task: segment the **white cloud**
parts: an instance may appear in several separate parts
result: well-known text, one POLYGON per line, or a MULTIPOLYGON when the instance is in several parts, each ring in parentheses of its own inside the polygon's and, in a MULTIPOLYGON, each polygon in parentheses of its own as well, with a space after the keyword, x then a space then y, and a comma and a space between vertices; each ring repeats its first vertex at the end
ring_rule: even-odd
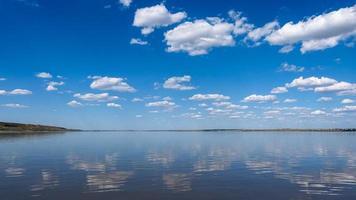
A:
POLYGON ((355 102, 354 100, 350 99, 344 99, 340 102, 343 104, 351 104, 355 102))
POLYGON ((63 81, 59 82, 56 82, 53 81, 49 82, 47 87, 46 90, 49 91, 54 91, 58 90, 57 86, 61 86, 65 84, 64 83, 63 81))
POLYGON ((0 77, 0 81, 5 81, 6 79, 7 78, 0 77))
POLYGON ((293 64, 289 64, 285 62, 286 63, 282 63, 280 67, 280 71, 289 72, 302 72, 306 69, 303 67, 297 66, 293 64))
POLYGON ((316 51, 334 47, 338 45, 340 39, 342 38, 339 36, 335 36, 337 37, 333 37, 324 39, 312 40, 303 42, 302 45, 301 49, 300 49, 302 53, 305 53, 309 51, 316 51))
POLYGON ((216 108, 210 107, 205 110, 211 115, 231 115, 233 111, 233 109, 220 108, 216 108))
POLYGON ((191 100, 201 101, 206 100, 212 100, 216 101, 229 100, 230 98, 229 96, 225 96, 220 94, 196 94, 189 98, 191 100))
POLYGON ((288 45, 295 44, 301 42, 302 46, 301 50, 303 54, 304 53, 310 51, 321 50, 333 47, 339 44, 340 42, 356 35, 356 5, 350 7, 342 8, 338 10, 316 16, 309 17, 308 19, 299 22, 295 24, 293 22, 289 22, 276 31, 269 35, 266 39, 271 45, 288 45))
POLYGON ((294 50, 294 46, 292 45, 286 45, 284 46, 277 52, 282 53, 288 53, 294 50))
POLYGON ((273 21, 266 24, 262 27, 256 28, 252 30, 249 32, 248 33, 244 40, 247 41, 249 40, 255 42, 256 44, 254 45, 259 45, 259 42, 257 42, 268 35, 270 35, 275 29, 279 28, 279 25, 277 21, 273 21))
POLYGON ((97 76, 93 76, 95 77, 90 77, 95 80, 92 82, 90 86, 92 89, 105 90, 109 90, 123 92, 135 92, 136 90, 127 83, 126 83, 124 78, 116 77, 106 77, 108 76, 103 77, 97 76))
POLYGON ((77 101, 73 100, 67 103, 67 105, 71 107, 78 107, 83 106, 83 104, 77 101))
POLYGON ((50 73, 46 72, 42 72, 37 74, 36 73, 36 77, 41 78, 48 79, 52 78, 52 75, 50 73))
POLYGON ((145 101, 143 99, 139 98, 134 98, 130 101, 135 102, 140 102, 145 101))
POLYGON ((162 100, 171 101, 173 100, 171 97, 167 96, 163 98, 162 99, 162 100))
POLYGON ((325 77, 317 78, 319 77, 312 77, 306 78, 300 77, 296 79, 295 79, 290 83, 286 84, 287 87, 292 88, 290 87, 306 88, 322 86, 325 86, 337 83, 337 81, 333 79, 325 77))
POLYGON ((254 25, 247 23, 247 19, 246 17, 242 17, 242 14, 243 13, 232 10, 228 12, 228 13, 231 18, 235 20, 233 32, 236 35, 241 35, 249 32, 253 29, 254 25))
POLYGON ((165 109, 170 110, 176 107, 177 107, 175 103, 173 102, 168 101, 164 100, 162 101, 150 102, 145 105, 147 107, 160 107, 165 109))
POLYGON ((93 94, 95 93, 89 93, 83 94, 77 93, 72 97, 75 97, 85 101, 94 101, 103 102, 116 100, 119 98, 116 96, 111 96, 107 93, 93 94))
POLYGON ((241 101, 244 102, 260 102, 258 103, 267 102, 274 101, 278 98, 274 95, 258 95, 254 94, 249 96, 248 96, 244 98, 245 99, 241 101))
POLYGON ((338 92, 337 94, 340 95, 356 95, 356 89, 350 89, 352 90, 347 90, 338 92))
POLYGON ((121 109, 123 107, 119 104, 113 103, 107 103, 107 107, 117 108, 121 109))
POLYGON ((189 113, 184 113, 179 116, 186 118, 199 119, 203 119, 203 117, 200 112, 196 113, 191 112, 189 113))
POLYGON ((316 101, 321 102, 327 102, 332 101, 332 97, 321 97, 316 101))
POLYGON ((195 87, 187 85, 185 85, 185 83, 189 83, 191 80, 191 76, 185 75, 181 77, 171 77, 164 82, 163 87, 167 89, 182 90, 191 90, 195 89, 195 87))
POLYGON ((285 87, 275 87, 277 88, 273 88, 271 91, 272 94, 279 94, 288 92, 288 89, 285 87))
POLYGON ((295 99, 286 99, 285 98, 284 103, 293 103, 298 101, 295 99))
POLYGON ((32 94, 32 91, 24 89, 15 89, 11 91, 0 90, 0 95, 28 95, 32 94))
POLYGON ((272 110, 264 112, 265 115, 279 115, 281 112, 278 110, 272 110))
POLYGON ((155 28, 160 28, 158 27, 166 26, 179 22, 185 18, 186 18, 187 14, 184 12, 170 13, 167 9, 164 4, 161 4, 150 7, 141 8, 136 10, 134 19, 133 26, 142 28, 141 33, 145 35, 149 34, 154 31, 155 28))
POLYGON ((142 118, 144 116, 142 115, 135 115, 136 118, 142 118))
POLYGON ((212 104, 217 107, 224 107, 226 109, 240 109, 245 110, 243 109, 248 109, 248 106, 243 106, 234 104, 230 102, 213 102, 212 104))
POLYGON ((146 41, 141 40, 143 39, 137 38, 133 38, 130 40, 130 44, 142 45, 146 45, 149 43, 146 41))
POLYGON ((345 106, 340 108, 336 108, 332 111, 337 112, 355 112, 356 110, 356 106, 345 106))
POLYGON ((296 79, 295 79, 290 83, 286 83, 286 87, 292 88, 290 87, 296 87, 301 91, 312 91, 321 93, 324 92, 336 92, 338 96, 339 95, 355 95, 356 93, 356 84, 343 81, 337 81, 334 79, 329 78, 325 77, 317 78, 319 77, 312 77, 306 78, 300 77, 296 79))
POLYGON ((314 115, 324 115, 327 113, 324 111, 320 110, 317 110, 313 111, 309 114, 314 115))
POLYGON ((206 20, 202 19, 191 22, 186 22, 179 25, 173 29, 166 32, 165 35, 165 40, 168 46, 167 51, 170 52, 186 52, 192 56, 207 54, 210 49, 214 47, 218 47, 231 46, 235 45, 235 42, 232 33, 234 29, 234 25, 226 22, 219 18, 207 18, 206 20))
POLYGON ((10 104, 3 104, 0 106, 11 108, 28 108, 28 106, 20 104, 12 103, 8 103, 10 104))
POLYGON ((132 2, 132 0, 119 0, 119 1, 123 6, 128 7, 129 7, 132 2))
POLYGON ((348 83, 349 82, 345 82, 341 81, 343 82, 338 82, 328 86, 318 87, 315 88, 315 92, 337 92, 351 90, 355 90, 356 88, 356 84, 348 83))
POLYGON ((32 94, 32 92, 28 90, 24 89, 15 89, 9 92, 10 95, 28 95, 32 94))

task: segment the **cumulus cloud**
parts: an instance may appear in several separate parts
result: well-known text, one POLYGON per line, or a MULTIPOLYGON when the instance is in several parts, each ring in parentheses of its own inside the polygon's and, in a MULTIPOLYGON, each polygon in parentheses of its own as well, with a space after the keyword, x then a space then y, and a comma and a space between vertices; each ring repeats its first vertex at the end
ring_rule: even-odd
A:
POLYGON ((254 45, 258 45, 261 43, 259 41, 263 38, 271 34, 275 29, 279 28, 279 24, 277 21, 273 21, 266 24, 262 27, 256 28, 248 32, 248 33, 244 40, 247 41, 253 41, 254 43, 254 45))
POLYGON ((316 110, 314 111, 313 111, 309 114, 314 115, 326 115, 326 112, 321 110, 316 110))
POLYGON ((195 89, 195 87, 187 85, 184 83, 189 83, 191 80, 191 76, 185 75, 181 77, 174 76, 176 77, 171 77, 164 82, 163 87, 164 88, 168 89, 181 90, 191 90, 195 89))
POLYGON ((140 102, 145 101, 143 99, 139 98, 134 98, 130 101, 133 102, 140 102))
POLYGON ((164 34, 165 36, 165 40, 168 46, 167 51, 170 52, 186 52, 192 56, 207 54, 209 50, 215 47, 233 46, 235 43, 232 33, 234 29, 234 25, 230 23, 224 22, 222 19, 214 17, 216 18, 199 19, 192 22, 186 22, 179 25, 173 29, 168 31, 164 34))
POLYGON ((121 92, 134 92, 137 90, 131 86, 127 83, 126 83, 124 78, 116 77, 109 77, 105 76, 105 77, 98 76, 94 76, 89 78, 94 79, 90 86, 92 89, 105 90, 109 90, 121 92))
POLYGON ((117 100, 119 98, 116 96, 111 96, 107 93, 93 94, 95 93, 89 93, 83 94, 77 93, 72 97, 75 97, 85 101, 91 101, 104 102, 117 100))
POLYGON ((332 111, 337 112, 356 112, 356 106, 345 106, 340 108, 336 108, 332 111))
POLYGON ((340 102, 343 104, 351 104, 355 102, 354 100, 350 99, 344 99, 340 102))
POLYGON ((8 104, 4 104, 0 105, 3 107, 14 108, 28 108, 28 106, 20 104, 14 103, 10 103, 8 104))
POLYGON ((139 45, 146 45, 149 43, 146 41, 141 40, 143 39, 137 38, 133 38, 130 40, 130 44, 139 45))
POLYGON ((221 94, 196 94, 194 95, 188 99, 198 101, 209 100, 218 101, 229 100, 230 98, 229 96, 225 96, 221 94))
POLYGON ((282 102, 287 103, 293 103, 298 101, 295 99, 286 99, 282 102))
POLYGON ((336 94, 340 95, 356 95, 356 89, 350 89, 352 90, 347 90, 341 91, 336 94))
POLYGON ((356 5, 350 7, 342 8, 338 10, 316 16, 313 16, 306 19, 297 23, 289 22, 287 23, 279 29, 270 34, 266 39, 271 45, 290 45, 298 43, 302 43, 301 52, 304 53, 310 51, 322 50, 324 49, 333 47, 339 44, 340 42, 345 40, 356 35, 356 5))
POLYGON ((264 112, 265 115, 279 115, 281 112, 278 110, 272 110, 264 112))
POLYGON ((132 0, 119 0, 119 1, 123 6, 128 7, 129 7, 132 2, 132 0))
POLYGON ((337 83, 337 81, 333 79, 325 77, 318 78, 313 76, 308 78, 300 77, 296 79, 295 79, 290 83, 286 84, 286 86, 290 88, 294 87, 303 88, 308 88, 312 87, 325 86, 337 83))
POLYGON ((61 86, 65 84, 64 83, 63 81, 59 82, 56 82, 52 81, 48 83, 46 90, 49 91, 54 91, 58 90, 57 86, 61 86))
POLYGON ((285 87, 275 87, 277 88, 273 88, 271 91, 272 94, 279 94, 288 92, 288 89, 285 87))
POLYGON ((52 76, 50 73, 46 72, 41 72, 37 74, 36 73, 36 77, 45 79, 49 79, 53 77, 52 76))
POLYGON ((28 95, 32 94, 32 91, 24 89, 15 89, 11 91, 0 90, 0 95, 28 95))
POLYGON ((283 46, 281 49, 280 48, 278 52, 280 53, 284 53, 285 54, 290 52, 294 50, 294 46, 292 45, 287 45, 283 46))
POLYGON ((289 72, 302 72, 306 69, 304 67, 293 65, 295 64, 289 64, 286 62, 284 63, 282 63, 280 67, 280 71, 289 72))
POLYGON ((155 28, 157 28, 170 25, 179 22, 185 18, 186 18, 187 14, 184 12, 170 13, 163 3, 155 6, 142 8, 136 10, 134 19, 133 26, 142 28, 141 33, 145 35, 149 34, 153 32, 155 28))
POLYGON ((173 100, 171 97, 167 96, 165 97, 163 97, 162 100, 171 101, 173 100))
POLYGON ((209 114, 210 115, 231 115, 233 111, 232 109, 222 108, 218 108, 208 107, 210 108, 206 108, 206 110, 209 114))
POLYGON ((203 115, 200 114, 202 113, 185 113, 180 116, 193 119, 203 119, 203 115))
POLYGON ((323 50, 329 48, 335 47, 339 42, 340 39, 341 41, 341 37, 339 36, 335 36, 337 37, 332 37, 324 39, 314 40, 306 41, 302 43, 301 52, 304 53, 310 51, 314 51, 323 50))
POLYGON ((325 92, 336 92, 337 95, 355 95, 356 93, 356 84, 343 81, 338 81, 334 79, 325 77, 317 78, 319 77, 312 77, 306 78, 300 77, 296 79, 294 79, 291 83, 287 83, 285 86, 289 88, 296 87, 301 91, 312 91, 320 93, 325 92))
POLYGON ((327 102, 332 101, 332 97, 320 97, 320 98, 316 100, 319 102, 327 102))
POLYGON ((107 103, 106 105, 108 106, 106 107, 117 108, 121 109, 123 107, 119 104, 113 103, 107 103))
POLYGON ((168 100, 164 100, 162 101, 150 102, 145 105, 147 107, 159 107, 169 110, 173 109, 178 106, 173 102, 167 101, 168 100))
POLYGON ((317 87, 315 88, 315 92, 338 92, 343 91, 356 90, 356 84, 354 84, 346 82, 341 81, 328 86, 317 87))
POLYGON ((67 105, 71 107, 78 107, 83 106, 83 104, 77 101, 73 100, 67 103, 67 105))
POLYGON ((212 104, 217 107, 224 107, 226 109, 242 109, 240 110, 248 109, 248 106, 243 106, 234 104, 230 102, 213 102, 212 104))
POLYGON ((31 91, 24 89, 15 89, 9 92, 10 95, 28 95, 32 94, 32 91, 31 91))
POLYGON ((255 94, 248 96, 243 99, 242 102, 256 102, 260 103, 265 102, 269 102, 277 100, 277 97, 274 95, 258 95, 255 94))
POLYGON ((228 13, 231 18, 235 20, 234 25, 233 33, 236 35, 240 35, 245 34, 251 31, 254 27, 254 25, 252 24, 247 23, 247 19, 246 17, 242 17, 242 13, 237 11, 231 10, 228 13))

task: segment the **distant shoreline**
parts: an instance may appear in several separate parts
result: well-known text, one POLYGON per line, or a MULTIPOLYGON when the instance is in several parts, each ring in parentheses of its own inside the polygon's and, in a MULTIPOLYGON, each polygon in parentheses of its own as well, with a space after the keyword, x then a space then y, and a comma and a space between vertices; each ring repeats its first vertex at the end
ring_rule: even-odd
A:
POLYGON ((76 131, 78 131, 74 129, 69 129, 61 127, 44 125, 32 124, 13 123, 9 122, 0 122, 0 134, 23 134, 40 133, 59 132, 76 131))

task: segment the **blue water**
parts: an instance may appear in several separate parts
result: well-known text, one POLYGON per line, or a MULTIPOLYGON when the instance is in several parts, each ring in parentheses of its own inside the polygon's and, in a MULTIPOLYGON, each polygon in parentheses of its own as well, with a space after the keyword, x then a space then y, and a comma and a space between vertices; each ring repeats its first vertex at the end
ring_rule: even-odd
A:
POLYGON ((316 199, 356 199, 356 133, 351 133, 251 132, 67 132, 69 133, 23 136, 14 137, 8 136, 0 136, 0 200, 35 199, 61 200, 96 199, 104 200, 133 199, 195 199, 271 199, 275 200, 316 199))

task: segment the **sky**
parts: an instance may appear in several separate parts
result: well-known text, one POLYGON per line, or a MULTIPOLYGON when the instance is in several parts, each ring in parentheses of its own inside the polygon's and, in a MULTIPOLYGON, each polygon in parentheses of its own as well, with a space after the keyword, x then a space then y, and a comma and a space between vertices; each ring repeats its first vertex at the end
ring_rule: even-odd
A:
POLYGON ((146 0, 1 0, 0 8, 0 121, 44 124, 83 129, 196 129, 219 128, 347 128, 356 127, 356 49, 356 1, 317 0, 313 1, 302 0, 298 1, 277 0, 273 1, 211 0, 168 0, 164 1, 146 0))

